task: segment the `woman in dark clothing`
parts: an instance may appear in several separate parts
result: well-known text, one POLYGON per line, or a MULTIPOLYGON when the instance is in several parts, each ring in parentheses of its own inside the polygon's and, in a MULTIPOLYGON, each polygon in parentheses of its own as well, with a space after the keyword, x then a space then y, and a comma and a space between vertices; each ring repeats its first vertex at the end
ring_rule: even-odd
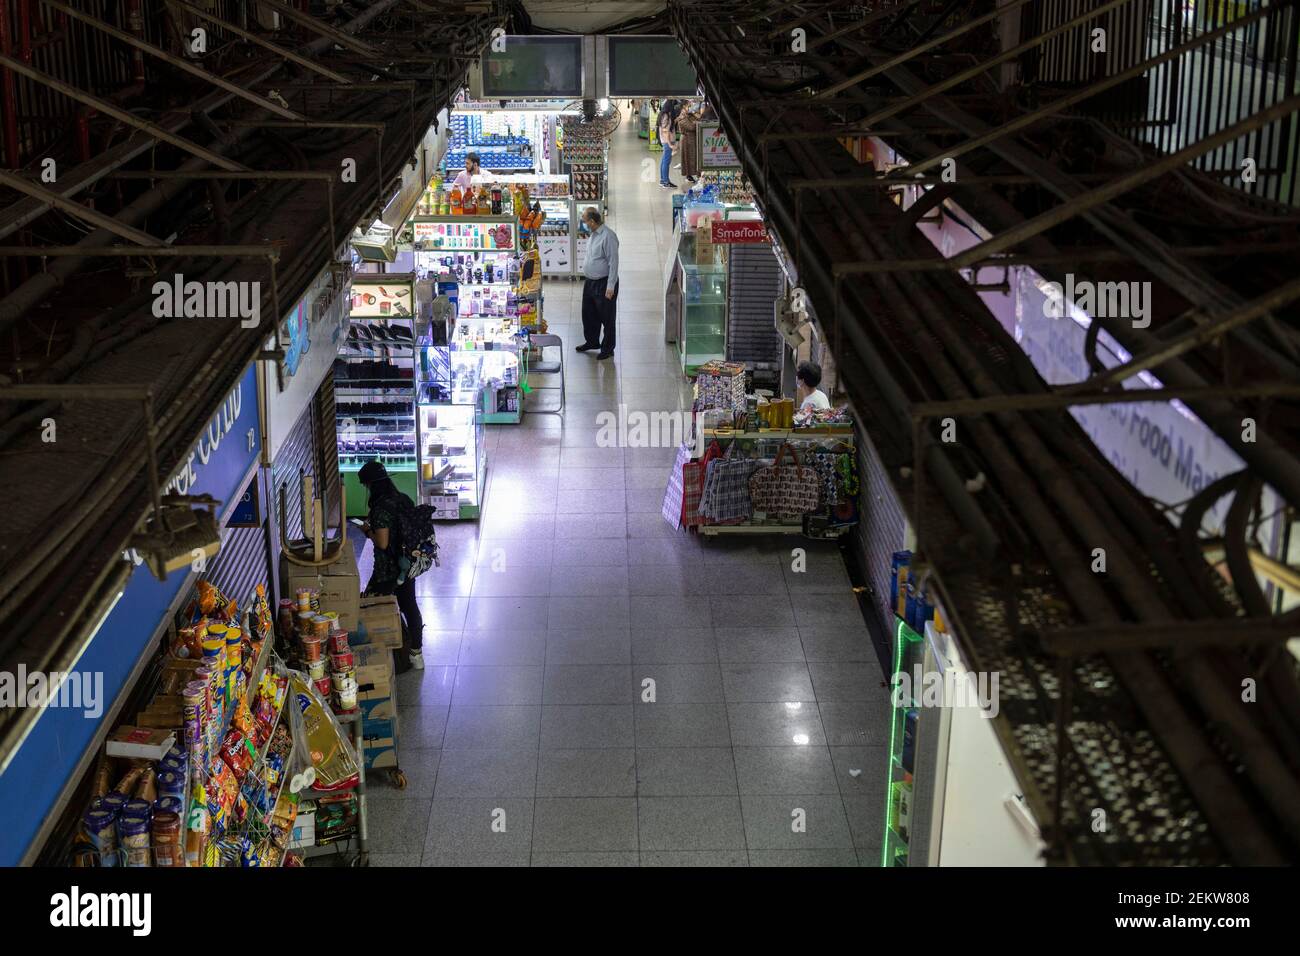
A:
POLYGON ((415 579, 406 577, 406 568, 410 563, 403 558, 402 523, 410 527, 415 508, 411 499, 397 488, 381 462, 369 461, 361 468, 358 477, 368 492, 368 519, 362 530, 374 543, 374 564, 372 574, 365 591, 367 595, 395 595, 404 622, 405 652, 410 668, 423 669, 422 646, 423 623, 415 593, 415 579))

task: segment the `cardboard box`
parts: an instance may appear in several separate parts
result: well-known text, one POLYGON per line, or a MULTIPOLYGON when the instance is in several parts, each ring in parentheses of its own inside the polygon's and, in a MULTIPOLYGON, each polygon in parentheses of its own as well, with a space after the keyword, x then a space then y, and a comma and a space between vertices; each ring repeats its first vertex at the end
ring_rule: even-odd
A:
POLYGON ((121 726, 106 740, 105 753, 110 756, 154 760, 161 760, 174 746, 176 739, 175 730, 130 726, 121 726))
POLYGON ((393 649, 400 648, 403 642, 402 621, 395 596, 381 596, 379 597, 365 597, 360 599, 357 625, 350 630, 349 640, 352 645, 379 645, 393 649))
MULTIPOLYGON (((385 698, 391 696, 391 686, 393 662, 391 649, 384 645, 370 644, 356 647, 353 651, 358 681, 362 693, 373 695, 374 691, 383 689, 385 698)), ((374 699, 372 695, 365 699, 374 699)))
POLYGON ((396 719, 369 719, 363 721, 363 737, 366 742, 365 746, 369 749, 371 740, 380 739, 396 739, 396 719))
POLYGON ((365 749, 364 762, 366 770, 389 768, 398 766, 396 744, 394 738, 376 738, 372 741, 368 739, 365 749))
POLYGON ((372 692, 373 696, 359 699, 363 720, 363 730, 368 729, 372 721, 387 720, 392 720, 396 718, 397 714, 395 699, 390 695, 386 696, 372 692))
POLYGON ((360 581, 355 552, 350 541, 345 539, 339 559, 331 564, 316 568, 291 564, 283 555, 281 559, 282 572, 281 577, 287 587, 283 593, 291 598, 298 587, 307 587, 318 590, 321 610, 339 613, 340 628, 351 632, 357 629, 360 607, 360 581))

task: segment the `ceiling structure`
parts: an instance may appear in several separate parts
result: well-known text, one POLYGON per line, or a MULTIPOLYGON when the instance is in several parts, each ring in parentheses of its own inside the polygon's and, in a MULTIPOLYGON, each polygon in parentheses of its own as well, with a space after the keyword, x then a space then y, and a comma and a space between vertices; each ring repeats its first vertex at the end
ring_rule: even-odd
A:
MULTIPOLYGON (((448 104, 504 15, 492 3, 388 0, 336 5, 317 18, 279 0, 223 0, 197 5, 180 0, 104 0, 73 6, 53 0, 24 0, 22 12, 0 3, 9 31, 0 45, 0 65, 8 69, 1 136, 10 172, 0 180, 0 220, 5 284, 0 308, 0 485, 11 491, 0 549, 0 669, 67 670, 133 568, 122 553, 224 398, 277 331, 278 319, 322 271, 347 258, 339 253, 356 224, 377 218, 438 112, 448 104), (165 322, 151 312, 152 282, 179 272, 188 280, 261 283, 261 326, 243 329, 238 318, 165 322), (204 50, 184 49, 179 38, 206 29, 204 50), (58 441, 42 442, 40 422, 56 415, 58 441), (38 175, 48 160, 60 171, 49 186, 38 175), (355 182, 339 174, 346 159, 356 160, 355 182)), ((0 756, 10 753, 37 711, 24 708, 0 715, 0 756)))
POLYGON ((522 0, 522 5, 531 19, 533 27, 538 30, 588 34, 602 32, 623 22, 652 16, 663 11, 666 5, 661 2, 645 2, 641 0, 522 0))
POLYGON ((994 723, 1056 863, 1127 864, 1275 863, 1300 858, 1300 678, 1282 643, 1300 627, 1296 614, 1275 615, 1253 570, 1262 486, 1269 485, 1291 509, 1300 503, 1297 225, 1294 166, 1287 161, 1300 98, 1275 85, 1244 109, 1237 94, 1252 71, 1288 75, 1297 52, 1285 3, 1251 8, 1262 35, 1292 36, 1262 57, 1223 38, 1251 24, 1212 18, 1156 25, 1142 0, 1069 4, 979 0, 886 0, 862 4, 752 0, 671 2, 672 30, 684 43, 799 285, 806 290, 845 387, 919 538, 913 565, 926 567, 972 671, 1001 673, 1002 713, 994 723), (1132 402, 1118 383, 1148 369, 1164 384, 1147 401, 1183 400, 1246 464, 1196 492, 1174 521, 1116 471, 1068 413, 1070 406, 1132 402), (973 289, 965 273, 1023 264, 1056 282, 1075 272, 1094 280, 1151 282, 1155 306, 1149 328, 1116 316, 1095 318, 1085 348, 1090 377, 1078 386, 1050 388, 973 289), (945 260, 915 225, 947 201, 954 201, 992 234, 973 248, 945 260), (857 163, 837 138, 879 135, 911 165, 884 173, 857 163), (1119 372, 1107 371, 1094 352, 1101 327, 1136 358, 1119 372), (1270 156, 1268 176, 1244 186, 1229 148, 1245 143, 1247 156, 1270 156), (1206 508, 1233 495, 1222 537, 1208 542, 1199 533, 1206 508), (1116 55, 1101 63, 1075 55, 1101 23, 1116 55), (928 186, 908 208, 895 202, 894 192, 928 186), (945 443, 938 423, 955 420, 959 440, 945 443), (1219 73, 1218 93, 1198 87, 1212 67, 1219 73), (1257 701, 1243 702, 1243 680, 1262 688, 1257 701), (1257 441, 1243 440, 1246 419, 1259 424, 1257 441), (955 160, 955 182, 940 175, 955 160))

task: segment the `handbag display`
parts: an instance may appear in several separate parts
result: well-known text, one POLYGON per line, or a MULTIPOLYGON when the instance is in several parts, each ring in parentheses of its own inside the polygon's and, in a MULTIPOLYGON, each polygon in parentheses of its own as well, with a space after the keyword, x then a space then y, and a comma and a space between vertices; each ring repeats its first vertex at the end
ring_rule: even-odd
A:
POLYGON ((800 464, 797 454, 789 444, 783 444, 772 465, 755 472, 749 480, 749 495, 755 512, 784 515, 802 515, 816 511, 818 507, 820 484, 816 471, 811 467, 800 464), (787 453, 794 460, 794 464, 782 464, 787 453))
POLYGON ((683 443, 679 448, 669 479, 661 509, 661 513, 665 520, 676 530, 681 529, 684 512, 684 493, 685 469, 691 465, 691 450, 689 444, 683 443))
POLYGON ((696 526, 705 523, 705 517, 699 512, 709 463, 722 456, 721 446, 714 440, 699 461, 689 461, 681 467, 684 492, 682 514, 682 525, 687 526, 696 526))

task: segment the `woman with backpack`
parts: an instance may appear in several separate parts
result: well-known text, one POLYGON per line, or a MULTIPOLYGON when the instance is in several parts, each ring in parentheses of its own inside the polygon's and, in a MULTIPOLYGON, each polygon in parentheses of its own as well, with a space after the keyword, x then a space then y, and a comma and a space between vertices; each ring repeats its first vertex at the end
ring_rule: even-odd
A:
POLYGON ((368 490, 368 518, 362 529, 374 546, 374 566, 364 593, 371 596, 395 595, 404 623, 405 655, 398 654, 398 671, 403 672, 411 668, 422 669, 423 622, 415 592, 415 576, 406 573, 411 569, 401 528, 415 528, 415 506, 410 497, 397 488, 381 462, 374 460, 363 465, 358 474, 359 480, 368 490))

